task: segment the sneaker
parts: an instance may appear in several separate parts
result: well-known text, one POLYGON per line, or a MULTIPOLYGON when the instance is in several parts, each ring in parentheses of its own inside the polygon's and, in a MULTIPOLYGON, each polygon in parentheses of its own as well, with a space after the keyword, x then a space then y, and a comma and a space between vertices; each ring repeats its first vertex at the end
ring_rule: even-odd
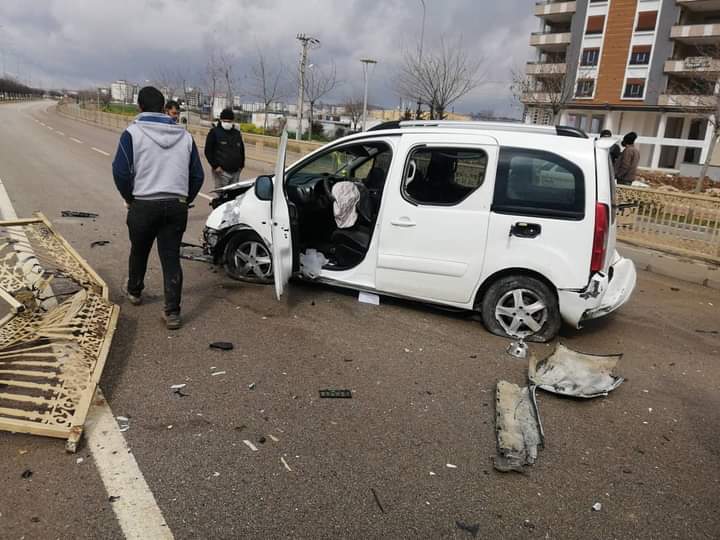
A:
POLYGON ((141 304, 142 303, 142 299, 141 295, 134 295, 130 293, 125 289, 123 287, 123 293, 124 291, 126 297, 131 304, 135 306, 137 306, 141 304))
POLYGON ((167 329, 171 330, 175 330, 181 328, 182 322, 179 313, 163 313, 162 317, 166 324, 167 329))

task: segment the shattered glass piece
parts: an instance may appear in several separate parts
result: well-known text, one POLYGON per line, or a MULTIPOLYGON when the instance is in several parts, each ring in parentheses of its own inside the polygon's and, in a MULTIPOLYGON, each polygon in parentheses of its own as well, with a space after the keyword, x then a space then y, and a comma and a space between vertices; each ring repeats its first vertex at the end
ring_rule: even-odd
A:
POLYGON ((536 461, 538 454, 538 449, 543 447, 543 433, 532 388, 522 387, 506 381, 498 381, 496 391, 496 420, 497 454, 494 461, 494 468, 501 472, 517 471, 522 473, 524 466, 531 465, 536 461))
POLYGON ((314 249, 309 249, 300 254, 300 270, 303 275, 311 279, 315 279, 319 276, 322 269, 329 261, 322 253, 314 249))
POLYGON ((531 382, 539 388, 557 394, 583 398, 590 398, 607 395, 611 391, 618 387, 625 379, 614 374, 615 369, 623 354, 609 355, 594 355, 578 352, 558 343, 554 352, 548 358, 539 361, 533 354, 530 359, 528 375, 531 382))

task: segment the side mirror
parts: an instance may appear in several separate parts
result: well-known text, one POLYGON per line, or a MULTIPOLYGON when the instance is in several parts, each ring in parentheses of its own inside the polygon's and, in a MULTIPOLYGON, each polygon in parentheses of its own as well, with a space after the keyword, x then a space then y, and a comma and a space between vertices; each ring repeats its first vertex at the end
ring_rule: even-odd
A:
POLYGON ((256 196, 259 200, 266 201, 271 201, 273 196, 273 182, 271 176, 259 176, 256 180, 254 186, 254 191, 256 196))

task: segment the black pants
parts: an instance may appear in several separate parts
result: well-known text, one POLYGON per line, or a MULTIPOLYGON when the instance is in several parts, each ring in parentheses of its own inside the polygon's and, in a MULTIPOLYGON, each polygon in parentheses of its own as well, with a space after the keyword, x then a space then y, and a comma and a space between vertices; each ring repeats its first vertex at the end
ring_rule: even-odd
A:
POLYGON ((147 267, 148 258, 154 242, 157 238, 157 248, 163 272, 165 304, 165 313, 180 313, 183 275, 180 260, 180 245, 187 225, 188 211, 187 204, 176 199, 152 201, 136 200, 130 204, 127 217, 127 223, 131 245, 129 260, 129 276, 127 286, 127 292, 138 297, 144 288, 144 279, 147 267))

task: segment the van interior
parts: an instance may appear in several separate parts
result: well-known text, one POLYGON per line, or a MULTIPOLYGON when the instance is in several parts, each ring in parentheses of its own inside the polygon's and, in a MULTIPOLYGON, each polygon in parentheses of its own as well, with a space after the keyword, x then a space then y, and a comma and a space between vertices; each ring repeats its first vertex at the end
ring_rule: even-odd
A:
POLYGON ((384 187, 392 159, 392 151, 389 145, 379 140, 352 144, 329 150, 289 172, 286 181, 286 192, 289 204, 295 254, 294 260, 299 260, 299 254, 311 248, 323 254, 329 261, 324 267, 328 269, 341 270, 352 268, 361 263, 367 253, 378 216, 384 187), (339 226, 334 209, 334 204, 342 205, 342 201, 338 201, 333 187, 340 182, 350 182, 344 186, 359 197, 352 202, 357 217, 339 226))

